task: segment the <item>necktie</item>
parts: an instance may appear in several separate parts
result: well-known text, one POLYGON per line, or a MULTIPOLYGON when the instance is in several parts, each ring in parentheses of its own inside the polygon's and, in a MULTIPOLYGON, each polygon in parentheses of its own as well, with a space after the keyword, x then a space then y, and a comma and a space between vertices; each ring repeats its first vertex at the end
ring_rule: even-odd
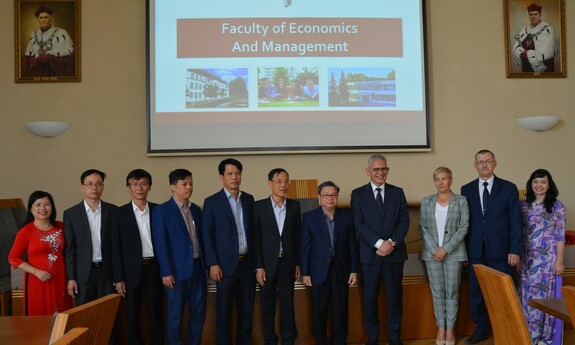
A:
POLYGON ((383 217, 384 212, 383 211, 383 200, 382 193, 381 195, 382 189, 380 188, 376 188, 377 194, 376 198, 376 202, 380 216, 381 217, 383 217))
POLYGON ((197 237, 195 224, 190 208, 185 206, 181 206, 184 212, 185 217, 184 218, 192 241, 194 253, 194 258, 199 258, 199 245, 197 237))
POLYGON ((487 213, 489 202, 489 198, 490 196, 488 188, 488 182, 484 181, 486 182, 483 182, 484 189, 483 190, 483 214, 485 215, 486 211, 487 213))

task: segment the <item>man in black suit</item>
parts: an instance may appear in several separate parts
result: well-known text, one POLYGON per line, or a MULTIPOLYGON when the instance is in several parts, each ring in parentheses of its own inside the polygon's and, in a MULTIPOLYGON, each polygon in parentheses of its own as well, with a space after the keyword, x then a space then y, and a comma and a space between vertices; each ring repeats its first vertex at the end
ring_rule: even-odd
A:
POLYGON ((126 184, 132 198, 131 202, 122 206, 115 212, 112 222, 112 231, 113 271, 116 291, 123 296, 128 341, 129 345, 141 345, 143 342, 140 324, 142 298, 144 294, 148 318, 149 336, 149 345, 163 345, 163 286, 155 256, 151 232, 151 213, 156 204, 147 201, 147 197, 152 185, 152 177, 148 172, 142 169, 135 169, 126 176, 126 184))
POLYGON ((206 264, 209 269, 211 278, 216 281, 217 295, 216 344, 221 345, 233 345, 231 333, 232 309, 235 297, 237 315, 237 324, 236 345, 251 345, 253 310, 255 294, 255 281, 253 261, 252 229, 253 225, 253 209, 254 199, 252 195, 240 190, 243 166, 237 159, 229 158, 221 161, 218 167, 219 178, 224 186, 220 191, 205 199, 203 210, 203 235, 206 264))
POLYGON ((523 251, 522 237, 523 233, 523 227, 518 193, 516 185, 509 181, 500 178, 494 175, 494 169, 498 165, 493 152, 484 149, 476 153, 474 164, 479 176, 461 188, 461 195, 467 197, 470 211, 470 227, 466 237, 466 245, 470 264, 469 269, 470 298, 472 319, 477 326, 472 336, 466 339, 466 344, 476 344, 486 339, 489 332, 488 315, 483 295, 472 264, 483 264, 507 274, 512 274, 512 269, 520 264, 520 256, 523 251))
POLYGON ((331 297, 333 328, 332 345, 345 345, 348 332, 348 302, 349 290, 348 285, 356 284, 358 264, 356 235, 351 212, 338 208, 339 187, 331 181, 325 181, 318 186, 318 198, 320 207, 303 214, 301 240, 300 261, 303 284, 310 287, 312 310, 312 332, 317 345, 328 345, 327 326, 329 303, 331 297))
POLYGON ((294 282, 300 276, 299 259, 299 243, 301 214, 299 202, 286 197, 289 186, 289 176, 286 170, 277 167, 268 173, 268 183, 272 193, 270 197, 256 202, 254 206, 254 239, 256 278, 260 286, 262 325, 265 345, 277 345, 279 340, 274 328, 275 321, 276 299, 279 293, 282 345, 293 345, 297 335, 294 311, 294 282))
POLYGON ((111 214, 116 210, 117 206, 104 202, 101 198, 104 188, 105 173, 95 169, 91 169, 84 172, 81 176, 81 189, 85 199, 78 204, 64 211, 64 229, 66 244, 65 249, 66 271, 68 282, 67 289, 70 296, 76 299, 76 304, 80 305, 107 295, 114 292, 112 273, 111 233, 111 214))
POLYGON ((405 240, 409 227, 409 218, 407 202, 402 189, 386 183, 389 170, 385 156, 378 154, 372 154, 368 160, 368 165, 365 171, 371 182, 352 191, 351 201, 356 229, 359 235, 359 247, 360 261, 362 268, 364 288, 364 311, 365 325, 368 337, 367 345, 375 345, 379 343, 380 327, 378 312, 380 282, 383 277, 387 298, 387 330, 390 345, 401 345, 400 334, 402 311, 402 289, 403 267, 407 256, 405 240))

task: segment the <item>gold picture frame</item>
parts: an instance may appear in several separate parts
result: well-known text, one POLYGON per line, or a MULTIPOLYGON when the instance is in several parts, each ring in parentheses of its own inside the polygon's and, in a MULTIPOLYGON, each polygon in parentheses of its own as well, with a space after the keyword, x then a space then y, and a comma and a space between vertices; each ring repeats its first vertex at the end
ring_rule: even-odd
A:
POLYGON ((565 78, 566 76, 565 4, 565 0, 504 0, 505 49, 506 57, 506 72, 507 78, 565 78))
POLYGON ((80 66, 81 57, 80 16, 80 0, 53 0, 49 1, 29 0, 14 0, 15 26, 15 83, 77 82, 81 81, 80 66))

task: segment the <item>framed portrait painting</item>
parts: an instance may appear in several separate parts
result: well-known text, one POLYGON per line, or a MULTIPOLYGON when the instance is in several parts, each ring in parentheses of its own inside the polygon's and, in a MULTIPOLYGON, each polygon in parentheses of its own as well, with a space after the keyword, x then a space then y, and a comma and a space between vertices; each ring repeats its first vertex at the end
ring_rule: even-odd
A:
POLYGON ((53 0, 49 1, 29 0, 14 0, 15 24, 15 82, 20 83, 49 82, 80 82, 80 0, 53 0))
POLYGON ((566 78, 565 16, 565 0, 504 0, 504 21, 505 29, 506 73, 508 78, 566 78))

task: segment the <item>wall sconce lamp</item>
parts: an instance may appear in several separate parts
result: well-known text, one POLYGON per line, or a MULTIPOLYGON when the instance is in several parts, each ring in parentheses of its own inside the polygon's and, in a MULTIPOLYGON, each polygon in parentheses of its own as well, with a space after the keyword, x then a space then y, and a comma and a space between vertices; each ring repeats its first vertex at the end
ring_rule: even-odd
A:
POLYGON ((548 116, 537 116, 521 117, 516 120, 525 128, 534 131, 544 131, 553 128, 561 119, 557 116, 550 115, 548 116))
POLYGON ((43 137, 49 138, 50 137, 54 137, 62 134, 68 130, 71 124, 65 122, 43 121, 36 121, 34 122, 29 122, 25 124, 25 127, 32 133, 38 136, 43 137))

